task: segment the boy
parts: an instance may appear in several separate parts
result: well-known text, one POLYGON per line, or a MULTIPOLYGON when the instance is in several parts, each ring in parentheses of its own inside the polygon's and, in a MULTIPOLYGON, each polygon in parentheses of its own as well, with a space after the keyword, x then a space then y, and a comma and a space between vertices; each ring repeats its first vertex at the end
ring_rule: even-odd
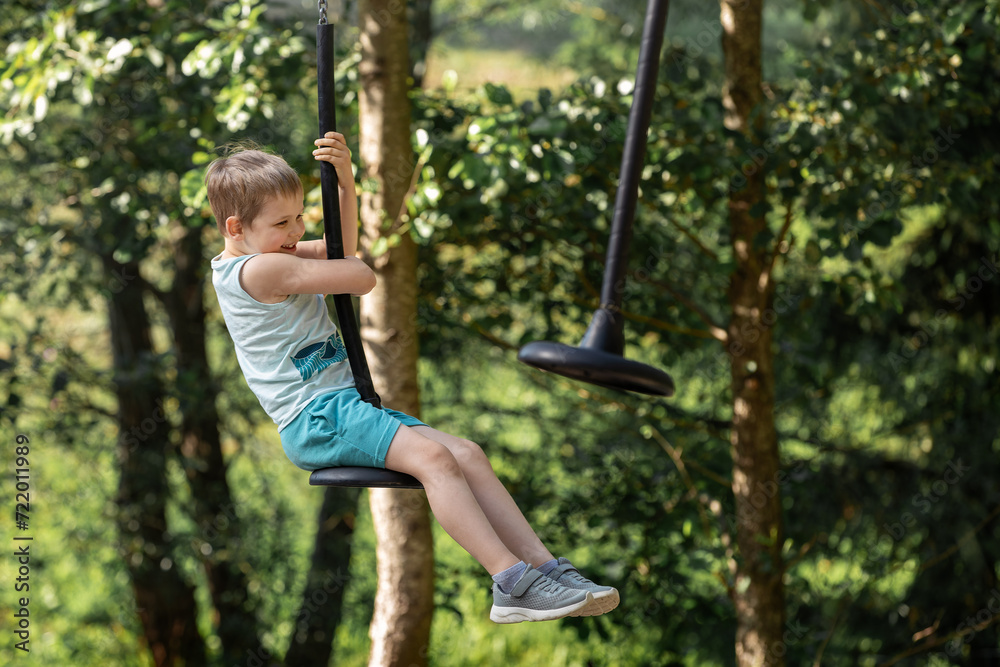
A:
POLYGON ((565 558, 555 559, 540 541, 498 478, 479 445, 434 429, 412 417, 390 409, 379 409, 360 400, 340 337, 328 314, 322 295, 336 293, 363 295, 375 286, 374 272, 357 257, 358 211, 350 154, 342 134, 331 132, 315 141, 314 159, 334 165, 339 181, 345 259, 326 260, 324 240, 303 241, 303 192, 298 176, 280 157, 256 150, 242 150, 212 162, 206 176, 209 201, 226 244, 224 251, 212 260, 213 282, 245 379, 277 426, 285 453, 294 464, 307 470, 346 465, 381 467, 410 474, 423 484, 432 511, 443 528, 493 576, 493 600, 490 618, 500 624, 602 614, 618 606, 618 591, 586 580, 565 558))

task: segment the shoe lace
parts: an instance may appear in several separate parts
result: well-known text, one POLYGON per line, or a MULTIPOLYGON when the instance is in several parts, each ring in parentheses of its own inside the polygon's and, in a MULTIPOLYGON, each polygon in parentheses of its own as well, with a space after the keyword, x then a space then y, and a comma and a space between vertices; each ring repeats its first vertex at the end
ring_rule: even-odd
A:
POLYGON ((547 593, 557 594, 566 588, 554 580, 544 577, 539 580, 538 589, 547 593))
POLYGON ((579 571, 574 568, 568 568, 557 577, 561 580, 568 580, 580 585, 595 585, 592 581, 583 576, 579 571))

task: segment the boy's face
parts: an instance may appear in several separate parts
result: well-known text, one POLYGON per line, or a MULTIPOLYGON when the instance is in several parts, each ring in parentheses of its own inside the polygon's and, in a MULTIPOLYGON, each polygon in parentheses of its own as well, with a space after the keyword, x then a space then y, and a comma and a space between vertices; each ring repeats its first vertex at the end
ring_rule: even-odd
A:
POLYGON ((291 254, 295 253, 297 243, 305 231, 302 215, 304 209, 301 195, 296 197, 276 196, 268 201, 254 220, 250 228, 242 227, 243 237, 241 245, 247 254, 260 253, 273 253, 277 252, 291 254))

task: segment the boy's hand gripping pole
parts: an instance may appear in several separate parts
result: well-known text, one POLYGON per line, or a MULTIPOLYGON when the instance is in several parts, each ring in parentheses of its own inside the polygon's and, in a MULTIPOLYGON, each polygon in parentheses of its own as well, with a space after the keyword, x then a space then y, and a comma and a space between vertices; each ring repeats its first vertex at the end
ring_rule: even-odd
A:
MULTIPOLYGON (((363 400, 377 407, 381 407, 381 401, 374 388, 364 351, 351 296, 347 294, 336 294, 333 298, 340 329, 357 389, 363 400)), ((335 25, 324 22, 317 25, 317 62, 319 129, 321 137, 336 129, 336 122, 334 62, 334 35, 335 25)), ((320 176, 327 259, 344 259, 344 254, 342 235, 338 180, 335 167, 328 162, 320 161, 320 176)))

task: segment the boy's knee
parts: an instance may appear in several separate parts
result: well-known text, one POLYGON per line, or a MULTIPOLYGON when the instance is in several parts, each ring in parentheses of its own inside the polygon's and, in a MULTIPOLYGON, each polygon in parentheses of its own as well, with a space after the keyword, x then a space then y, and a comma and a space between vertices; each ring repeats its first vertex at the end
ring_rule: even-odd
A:
POLYGON ((455 455, 448 448, 441 444, 435 442, 427 448, 424 457, 425 465, 436 473, 451 476, 461 475, 461 467, 455 455))
POLYGON ((455 449, 456 456, 462 464, 478 466, 491 466, 487 456, 480 446, 476 443, 470 440, 464 439, 460 439, 458 444, 455 449))

